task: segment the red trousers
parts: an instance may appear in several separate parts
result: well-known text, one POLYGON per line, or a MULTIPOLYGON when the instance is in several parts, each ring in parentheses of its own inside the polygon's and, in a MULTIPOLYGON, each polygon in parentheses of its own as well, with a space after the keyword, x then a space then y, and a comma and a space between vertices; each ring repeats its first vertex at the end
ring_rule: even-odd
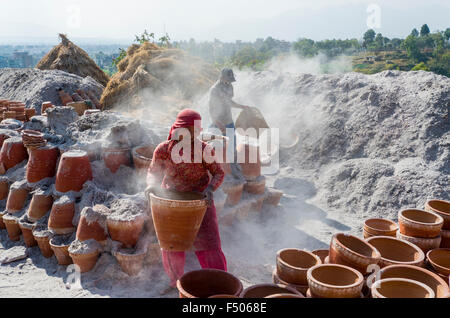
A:
MULTIPOLYGON (((195 253, 202 268, 220 269, 221 270, 227 271, 227 264, 225 256, 222 251, 215 206, 213 205, 207 209, 196 239, 194 243, 195 253)), ((171 286, 175 287, 178 279, 184 274, 185 258, 185 252, 173 252, 162 250, 162 259, 164 268, 171 281, 171 286)))

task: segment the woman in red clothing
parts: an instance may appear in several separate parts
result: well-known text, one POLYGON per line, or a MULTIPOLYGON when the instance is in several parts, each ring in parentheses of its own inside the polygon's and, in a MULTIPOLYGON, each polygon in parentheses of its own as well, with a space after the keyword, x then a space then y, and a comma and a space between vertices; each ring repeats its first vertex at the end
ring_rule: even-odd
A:
MULTIPOLYGON (((214 150, 207 144, 198 138, 201 131, 201 118, 200 114, 190 109, 185 109, 178 114, 176 121, 172 127, 167 141, 160 144, 155 150, 152 162, 148 170, 147 179, 148 188, 145 192, 151 192, 156 187, 160 186, 165 189, 181 192, 200 192, 206 195, 208 203, 208 207, 194 245, 196 255, 202 268, 211 268, 227 271, 227 263, 221 248, 221 244, 215 208, 212 193, 220 187, 224 178, 224 173, 220 164, 209 158, 205 158, 205 153, 214 156, 214 150), (190 160, 189 155, 183 153, 188 147, 179 149, 178 144, 182 141, 184 145, 189 144, 189 140, 182 140, 187 129, 190 137, 190 160), (185 129, 181 138, 179 137, 181 129, 185 129), (180 162, 180 157, 187 159, 180 162), (212 180, 209 175, 212 175, 212 180)), ((171 286, 175 287, 177 280, 184 274, 185 252, 173 252, 162 250, 162 257, 164 269, 171 280, 171 286)))

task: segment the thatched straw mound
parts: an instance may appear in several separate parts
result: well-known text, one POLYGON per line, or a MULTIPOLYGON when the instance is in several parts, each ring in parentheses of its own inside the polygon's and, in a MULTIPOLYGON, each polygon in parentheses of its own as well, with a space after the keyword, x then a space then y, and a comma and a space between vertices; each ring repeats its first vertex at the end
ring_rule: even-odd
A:
POLYGON ((60 70, 83 77, 90 76, 104 86, 106 86, 109 80, 109 78, 96 64, 88 55, 84 50, 74 44, 64 35, 60 33, 61 43, 48 52, 41 60, 36 67, 41 70, 60 70))
POLYGON ((141 45, 134 44, 128 48, 127 55, 118 65, 119 72, 113 76, 104 91, 101 101, 103 109, 109 109, 113 107, 121 108, 125 106, 146 106, 155 101, 163 100, 167 97, 174 97, 187 103, 197 96, 206 92, 218 78, 218 72, 214 67, 198 58, 190 56, 182 50, 161 48, 151 43, 145 43, 141 45))

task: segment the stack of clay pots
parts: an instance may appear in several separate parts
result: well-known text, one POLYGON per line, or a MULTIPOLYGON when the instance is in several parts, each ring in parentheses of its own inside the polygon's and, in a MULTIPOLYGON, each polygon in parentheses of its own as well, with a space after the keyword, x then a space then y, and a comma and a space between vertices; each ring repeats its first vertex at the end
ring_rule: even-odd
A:
POLYGON ((0 100, 0 120, 7 119, 14 119, 25 122, 30 120, 35 114, 35 110, 33 108, 27 109, 25 104, 23 102, 15 101, 4 100, 0 100))
POLYGON ((26 130, 22 131, 22 138, 24 146, 29 149, 37 149, 45 146, 47 142, 44 138, 44 134, 38 131, 29 130, 26 130))
POLYGON ((436 213, 415 209, 408 209, 399 212, 398 218, 399 226, 399 230, 397 234, 398 238, 414 244, 422 249, 424 253, 440 247, 442 239, 441 233, 445 219, 436 213))
POLYGON ((444 221, 442 228, 441 235, 441 243, 440 248, 450 248, 450 202, 442 200, 431 200, 426 203, 425 208, 426 211, 435 213, 442 217, 444 221))

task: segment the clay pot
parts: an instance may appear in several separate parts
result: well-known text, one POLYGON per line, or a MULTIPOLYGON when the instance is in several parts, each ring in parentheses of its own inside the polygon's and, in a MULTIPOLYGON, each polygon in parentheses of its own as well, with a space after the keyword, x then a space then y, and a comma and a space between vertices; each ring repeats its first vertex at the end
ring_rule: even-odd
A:
POLYGON ((22 132, 22 139, 24 146, 30 150, 31 149, 37 149, 45 146, 47 142, 44 138, 44 134, 38 131, 30 130, 25 130, 23 131, 22 132))
POLYGON ((402 234, 398 231, 397 234, 397 238, 401 240, 407 241, 417 246, 422 249, 423 252, 426 253, 431 250, 438 248, 439 248, 442 240, 441 236, 439 236, 435 238, 419 238, 407 236, 402 234))
POLYGON ((167 192, 159 194, 150 194, 152 216, 158 240, 162 249, 169 251, 184 251, 189 250, 192 246, 202 223, 207 208, 207 204, 202 194, 194 193, 181 193, 167 192))
POLYGON ((222 294, 238 296, 242 292, 243 286, 239 279, 231 274, 221 270, 213 269, 203 269, 201 270, 197 270, 186 273, 177 281, 177 286, 180 298, 207 298, 216 295, 222 295, 222 294))
POLYGON ((246 180, 255 180, 261 176, 261 164, 259 146, 251 145, 249 143, 237 144, 237 155, 238 161, 242 168, 242 173, 246 180))
POLYGON ((244 187, 244 184, 224 184, 222 190, 223 188, 223 192, 227 195, 226 203, 224 203, 228 206, 236 206, 241 200, 244 187))
POLYGON ((426 211, 435 213, 442 217, 444 220, 443 229, 446 230, 450 230, 450 203, 449 201, 439 200, 431 200, 426 203, 425 208, 426 211))
POLYGON ((26 117, 28 121, 33 117, 36 115, 36 110, 34 108, 30 108, 25 110, 26 117))
POLYGON ((440 235, 444 221, 442 217, 435 213, 414 209, 402 210, 404 211, 399 212, 398 219, 399 221, 400 233, 411 237, 434 238, 440 235))
POLYGON ((132 156, 134 165, 136 169, 142 172, 147 172, 148 169, 152 161, 153 154, 155 149, 155 147, 148 145, 146 146, 142 146, 136 147, 132 149, 132 156))
POLYGON ((9 239, 12 241, 18 241, 20 240, 21 232, 17 218, 7 214, 3 214, 3 220, 4 224, 5 224, 9 239))
POLYGON ((51 210, 53 203, 53 198, 51 195, 45 194, 39 194, 35 193, 32 198, 27 212, 28 219, 33 222, 37 221, 43 217, 51 210))
POLYGON ((133 220, 129 221, 123 220, 116 220, 109 217, 107 219, 107 224, 108 232, 112 240, 120 242, 127 248, 131 248, 135 247, 138 242, 140 236, 144 226, 145 221, 145 217, 143 214, 138 216, 133 220))
POLYGON ((143 267, 144 260, 147 253, 147 249, 142 249, 132 254, 126 253, 124 251, 120 250, 113 253, 120 266, 124 272, 131 276, 135 276, 139 274, 143 267))
POLYGON ((364 275, 369 273, 367 270, 368 266, 373 264, 377 265, 381 258, 380 252, 369 243, 354 236, 340 233, 333 236, 330 246, 330 252, 329 259, 330 263, 346 265, 356 269, 364 275))
POLYGON ((33 235, 38 244, 40 250, 42 255, 46 258, 51 258, 54 254, 54 253, 50 245, 51 234, 49 233, 48 233, 44 235, 40 235, 36 234, 37 233, 33 231, 33 235))
POLYGON ((443 249, 436 249, 428 252, 427 255, 427 259, 433 268, 437 273, 442 275, 449 276, 450 274, 450 249, 446 249, 442 248, 443 249))
POLYGON ((415 245, 409 242, 390 237, 374 237, 366 240, 379 251, 381 255, 381 259, 378 265, 382 268, 391 265, 412 265, 421 267, 424 265, 425 255, 421 249, 415 245))
POLYGON ((335 264, 322 264, 310 268, 307 273, 309 287, 312 296, 319 298, 360 298, 364 283, 364 277, 359 271, 347 266, 335 264))
POLYGON ((5 180, 1 181, 0 182, 0 200, 3 200, 7 198, 9 193, 9 182, 5 180))
POLYGON ((19 188, 12 188, 10 189, 6 205, 6 209, 8 212, 13 214, 21 211, 24 207, 28 197, 29 191, 27 188, 23 187, 19 188))
POLYGON ((118 169, 119 169, 121 165, 130 166, 131 166, 130 149, 128 148, 105 148, 102 152, 102 157, 105 163, 105 164, 112 173, 116 173, 118 169))
MULTIPOLYGON (((86 241, 91 239, 95 240, 104 246, 107 240, 107 235, 106 230, 98 221, 94 221, 89 223, 84 215, 81 215, 76 234, 76 238, 80 241, 86 241)), ((105 219, 105 226, 106 224, 106 217, 105 219)))
POLYGON ((72 222, 73 218, 75 214, 75 201, 67 196, 64 196, 54 202, 51 210, 48 225, 49 230, 58 235, 63 235, 75 232, 75 228, 72 222))
POLYGON ((400 278, 390 278, 376 281, 371 288, 371 293, 373 298, 435 298, 435 294, 433 290, 428 286, 420 282, 408 279, 400 278))
POLYGON ((6 170, 8 170, 19 164, 28 158, 28 154, 26 149, 23 144, 21 137, 12 137, 4 141, 2 148, 0 152, 0 158, 1 162, 6 170))
POLYGON ((283 197, 283 192, 275 189, 269 189, 268 192, 268 194, 264 202, 264 204, 267 204, 275 206, 279 205, 280 202, 282 197, 283 197))
POLYGON ((308 284, 304 285, 291 284, 283 280, 278 276, 277 271, 276 269, 275 269, 272 274, 272 279, 274 284, 278 284, 287 286, 298 291, 299 292, 303 295, 305 295, 309 287, 308 284))
POLYGON ((43 179, 47 178, 51 178, 55 176, 57 162, 59 154, 59 149, 55 147, 41 147, 43 148, 31 149, 30 152, 30 158, 27 165, 26 174, 27 181, 30 183, 35 183, 43 179))
POLYGON ((266 178, 263 176, 261 176, 255 180, 250 180, 245 183, 244 187, 244 191, 251 194, 260 195, 265 193, 266 185, 266 178))
POLYGON ((308 285, 307 277, 307 273, 308 269, 314 266, 318 265, 322 263, 319 257, 309 252, 296 249, 285 249, 278 252, 276 261, 277 267, 277 275, 283 280, 289 283, 299 285, 308 285))
POLYGON ((302 295, 286 294, 274 294, 276 295, 271 295, 264 298, 306 298, 302 295))
POLYGON ((4 210, 3 213, 1 210, 0 213, 0 229, 6 229, 6 226, 4 222, 3 221, 3 216, 6 214, 4 210))
POLYGON ((47 116, 46 111, 47 109, 52 108, 55 106, 50 102, 44 102, 43 104, 42 102, 41 113, 42 115, 47 116))
POLYGON ((379 273, 379 279, 394 278, 402 278, 409 279, 423 283, 429 286, 435 292, 436 298, 450 298, 450 292, 448 284, 441 278, 436 274, 426 269, 414 266, 408 265, 393 265, 383 268, 379 273))
POLYGON ((384 219, 369 219, 365 221, 364 226, 364 231, 368 233, 371 236, 385 236, 396 237, 396 234, 398 229, 398 225, 394 222, 390 220, 384 219))
POLYGON ((85 273, 91 271, 95 266, 97 262, 100 253, 98 249, 95 251, 90 253, 82 254, 74 254, 69 252, 69 254, 72 259, 74 264, 79 266, 80 270, 81 273, 85 273))
POLYGON ((311 253, 319 257, 323 265, 325 263, 325 259, 329 256, 329 250, 316 250, 311 253))
POLYGON ((58 92, 63 106, 67 106, 70 103, 74 102, 71 96, 62 89, 61 88, 58 92))
POLYGON ((450 230, 442 230, 441 233, 441 243, 440 248, 450 248, 450 230))
POLYGON ((37 243, 33 235, 32 231, 34 227, 34 225, 33 223, 23 222, 19 221, 19 226, 21 230, 24 241, 26 246, 29 247, 33 247, 37 245, 37 243))
POLYGON ((92 171, 87 152, 83 151, 76 150, 72 150, 64 153, 61 157, 58 168, 57 173, 55 185, 55 190, 59 192, 64 193, 71 191, 80 192, 85 182, 92 179, 92 171))
POLYGON ((247 288, 241 293, 240 298, 264 298, 272 295, 279 294, 291 294, 300 296, 304 296, 296 290, 285 285, 277 284, 259 284, 247 288))
POLYGON ((83 116, 85 112, 88 108, 88 107, 84 101, 81 101, 77 102, 69 102, 66 106, 74 108, 74 109, 77 113, 79 116, 83 116))
POLYGON ((68 250, 70 245, 70 243, 61 245, 56 244, 56 237, 55 237, 50 240, 50 246, 54 253, 57 259, 59 265, 64 266, 66 266, 74 263, 70 255, 68 250))

